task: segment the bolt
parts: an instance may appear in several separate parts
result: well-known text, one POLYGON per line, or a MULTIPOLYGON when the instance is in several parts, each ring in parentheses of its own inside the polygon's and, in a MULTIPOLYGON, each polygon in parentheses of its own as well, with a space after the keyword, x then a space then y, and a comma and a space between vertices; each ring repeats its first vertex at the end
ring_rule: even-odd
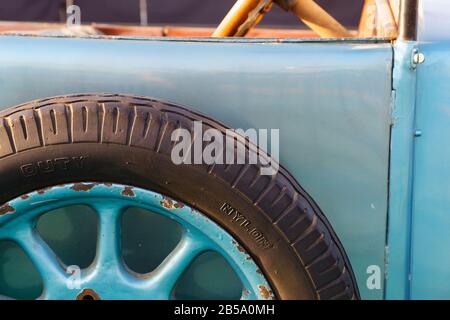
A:
POLYGON ((420 64, 421 64, 425 61, 425 57, 423 53, 418 52, 413 55, 413 63, 417 65, 420 64))

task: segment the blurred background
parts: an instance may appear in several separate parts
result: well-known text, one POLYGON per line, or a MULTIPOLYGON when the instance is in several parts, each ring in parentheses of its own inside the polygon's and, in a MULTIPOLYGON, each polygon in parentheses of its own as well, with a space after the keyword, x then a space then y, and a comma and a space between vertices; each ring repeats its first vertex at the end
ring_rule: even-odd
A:
MULTIPOLYGON (((46 22, 63 22, 66 18, 66 5, 75 4, 81 8, 81 23, 99 22, 104 23, 139 24, 145 25, 162 24, 202 26, 217 26, 236 0, 0 0, 0 20, 46 22)), ((356 27, 362 10, 363 0, 317 0, 316 2, 331 13, 336 19, 346 26, 351 27, 356 27)), ((261 24, 266 26, 283 27, 299 26, 299 20, 291 14, 285 12, 277 6, 274 6, 270 13, 264 18, 261 24)))

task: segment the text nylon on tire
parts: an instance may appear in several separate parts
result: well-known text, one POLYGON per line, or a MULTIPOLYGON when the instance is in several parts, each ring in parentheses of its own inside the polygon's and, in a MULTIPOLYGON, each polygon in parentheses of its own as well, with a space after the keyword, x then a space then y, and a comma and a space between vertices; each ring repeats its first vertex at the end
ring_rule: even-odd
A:
MULTIPOLYGON (((111 94, 93 94, 65 96, 30 102, 1 112, 0 119, 0 215, 13 215, 8 202, 27 193, 53 186, 86 181, 128 185, 152 191, 178 200, 198 210, 220 226, 240 243, 251 256, 261 270, 278 299, 357 299, 359 294, 350 264, 338 239, 319 207, 282 166, 275 176, 260 175, 261 164, 175 165, 171 160, 171 152, 174 145, 170 134, 179 127, 192 131, 194 121, 202 121, 205 130, 212 127, 225 134, 226 127, 210 118, 176 105, 148 98, 111 94)), ((246 146, 248 154, 258 150, 246 146)))

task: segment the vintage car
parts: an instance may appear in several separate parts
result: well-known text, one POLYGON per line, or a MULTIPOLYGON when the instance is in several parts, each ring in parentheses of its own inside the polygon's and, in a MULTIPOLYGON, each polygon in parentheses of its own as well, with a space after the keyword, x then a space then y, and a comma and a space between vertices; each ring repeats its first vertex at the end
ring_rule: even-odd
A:
POLYGON ((1 22, 0 31, 0 295, 6 299, 450 299, 450 188, 450 150, 441 144, 450 133, 450 5, 442 0, 365 0, 357 30, 348 29, 312 0, 238 0, 216 29, 173 26, 124 26, 108 24, 77 25, 77 6, 70 6, 71 24, 1 22), (298 16, 309 29, 269 29, 255 26, 275 4, 298 16), (206 161, 205 152, 212 144, 224 147, 211 152, 214 161, 206 161), (187 147, 176 151, 183 161, 174 161, 174 151, 185 138, 187 147), (249 133, 251 128, 260 135, 256 142, 249 133))

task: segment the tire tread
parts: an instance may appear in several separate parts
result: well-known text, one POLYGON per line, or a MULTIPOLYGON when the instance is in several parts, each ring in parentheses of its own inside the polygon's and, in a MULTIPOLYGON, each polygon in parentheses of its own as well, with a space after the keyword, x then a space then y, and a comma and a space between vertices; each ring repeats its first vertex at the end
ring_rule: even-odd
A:
MULTIPOLYGON (((170 134, 176 127, 187 125, 195 120, 201 120, 206 126, 224 131, 227 127, 205 116, 176 105, 148 98, 113 94, 88 94, 57 97, 34 101, 0 112, 0 159, 20 152, 53 144, 90 142, 95 143, 128 145, 139 148, 148 148, 160 153, 170 152, 170 134)), ((305 267, 309 277, 316 290, 318 299, 358 299, 359 295, 355 279, 348 259, 343 248, 325 216, 317 205, 286 170, 281 167, 276 177, 261 185, 257 182, 263 177, 258 173, 256 177, 250 165, 205 165, 205 171, 221 180, 239 192, 264 213, 289 243, 305 267)))

